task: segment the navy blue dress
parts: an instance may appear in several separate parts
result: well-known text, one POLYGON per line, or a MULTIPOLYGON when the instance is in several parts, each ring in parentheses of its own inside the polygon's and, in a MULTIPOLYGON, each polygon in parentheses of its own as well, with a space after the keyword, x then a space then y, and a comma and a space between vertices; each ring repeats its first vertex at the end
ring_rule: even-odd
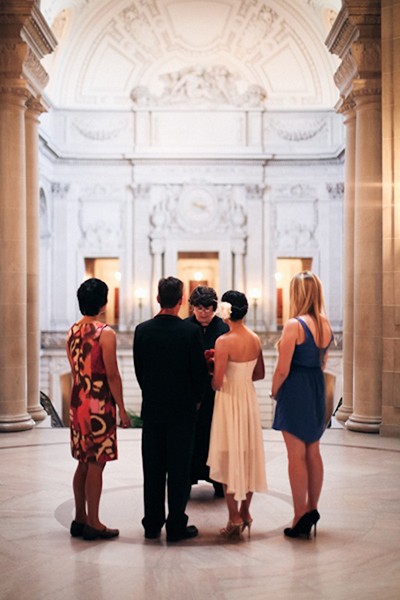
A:
POLYGON ((306 443, 311 443, 320 439, 325 429, 325 386, 323 372, 321 366, 323 364, 324 356, 330 344, 324 349, 318 348, 310 330, 304 321, 298 318, 305 332, 305 339, 303 343, 296 345, 293 355, 288 376, 278 391, 276 409, 272 428, 278 430, 285 431, 297 437, 306 443))

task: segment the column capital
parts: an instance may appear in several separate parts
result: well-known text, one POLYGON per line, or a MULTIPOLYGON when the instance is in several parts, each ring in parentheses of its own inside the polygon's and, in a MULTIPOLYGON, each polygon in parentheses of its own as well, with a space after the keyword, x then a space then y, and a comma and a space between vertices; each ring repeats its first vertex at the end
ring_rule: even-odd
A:
POLYGON ((32 113, 36 116, 38 116, 44 112, 47 112, 47 108, 44 104, 41 97, 36 97, 30 96, 26 104, 28 111, 32 113))
POLYGON ((347 99, 360 89, 366 89, 368 94, 372 93, 371 84, 374 90, 381 74, 380 4, 380 0, 371 0, 368 4, 360 0, 343 0, 342 7, 327 39, 326 44, 331 53, 338 55, 342 60, 334 76, 335 83, 339 90, 341 98, 337 105, 337 109, 341 112, 341 107, 347 99))
POLYGON ((48 82, 48 76, 40 61, 45 55, 50 53, 55 49, 57 42, 43 15, 41 14, 38 1, 32 0, 9 0, 5 3, 0 3, 0 76, 6 85, 13 80, 20 79, 34 96, 39 95, 48 82))

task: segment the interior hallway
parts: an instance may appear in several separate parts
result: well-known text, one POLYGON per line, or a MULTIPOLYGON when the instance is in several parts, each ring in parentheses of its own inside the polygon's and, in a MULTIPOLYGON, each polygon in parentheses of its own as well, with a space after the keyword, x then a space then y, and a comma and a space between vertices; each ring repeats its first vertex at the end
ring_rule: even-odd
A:
POLYGON ((141 429, 119 430, 120 459, 105 469, 101 515, 107 525, 120 528, 120 537, 111 541, 88 542, 70 537, 69 527, 73 514, 71 480, 76 465, 69 452, 69 430, 41 426, 25 432, 0 434, 1 473, 0 478, 0 599, 5 600, 55 600, 163 599, 188 600, 241 599, 348 600, 392 600, 400 598, 400 439, 346 431, 340 427, 327 430, 322 439, 322 451, 325 464, 325 483, 320 505, 321 519, 315 541, 285 539, 281 532, 291 519, 291 499, 288 481, 285 448, 279 432, 264 429, 264 437, 269 493, 254 496, 252 536, 237 542, 220 541, 217 534, 226 521, 225 502, 214 498, 212 487, 204 482, 193 488, 188 508, 189 522, 199 527, 200 535, 193 540, 167 545, 164 532, 160 541, 145 541, 140 521, 142 516, 142 481, 140 447, 141 429))

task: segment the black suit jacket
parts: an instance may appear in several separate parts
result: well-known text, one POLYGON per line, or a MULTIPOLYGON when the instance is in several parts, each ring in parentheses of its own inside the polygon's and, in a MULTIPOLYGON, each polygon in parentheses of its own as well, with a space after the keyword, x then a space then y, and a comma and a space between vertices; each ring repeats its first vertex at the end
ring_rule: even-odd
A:
POLYGON ((196 325, 183 320, 179 317, 171 315, 160 314, 147 321, 138 325, 135 331, 133 349, 134 364, 136 376, 142 392, 142 409, 141 414, 144 424, 158 424, 172 422, 192 422, 196 415, 196 404, 201 402, 204 388, 209 378, 202 346, 201 333, 196 325))

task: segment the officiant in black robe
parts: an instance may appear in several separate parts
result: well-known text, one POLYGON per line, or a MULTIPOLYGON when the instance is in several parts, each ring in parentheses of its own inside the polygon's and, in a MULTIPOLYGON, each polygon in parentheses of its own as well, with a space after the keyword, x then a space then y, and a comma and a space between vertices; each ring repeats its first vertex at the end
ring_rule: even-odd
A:
MULTIPOLYGON (((209 468, 206 463, 207 461, 215 393, 211 386, 211 375, 208 384, 205 389, 201 405, 197 413, 196 430, 191 472, 191 482, 195 485, 200 479, 213 483, 216 497, 224 497, 222 484, 211 480, 209 476, 209 468)), ((204 286, 198 286, 193 291, 188 302, 193 308, 193 313, 187 320, 197 325, 202 333, 203 344, 205 350, 213 349, 217 338, 221 335, 229 331, 228 325, 219 317, 215 313, 218 303, 217 294, 213 288, 204 286)))

